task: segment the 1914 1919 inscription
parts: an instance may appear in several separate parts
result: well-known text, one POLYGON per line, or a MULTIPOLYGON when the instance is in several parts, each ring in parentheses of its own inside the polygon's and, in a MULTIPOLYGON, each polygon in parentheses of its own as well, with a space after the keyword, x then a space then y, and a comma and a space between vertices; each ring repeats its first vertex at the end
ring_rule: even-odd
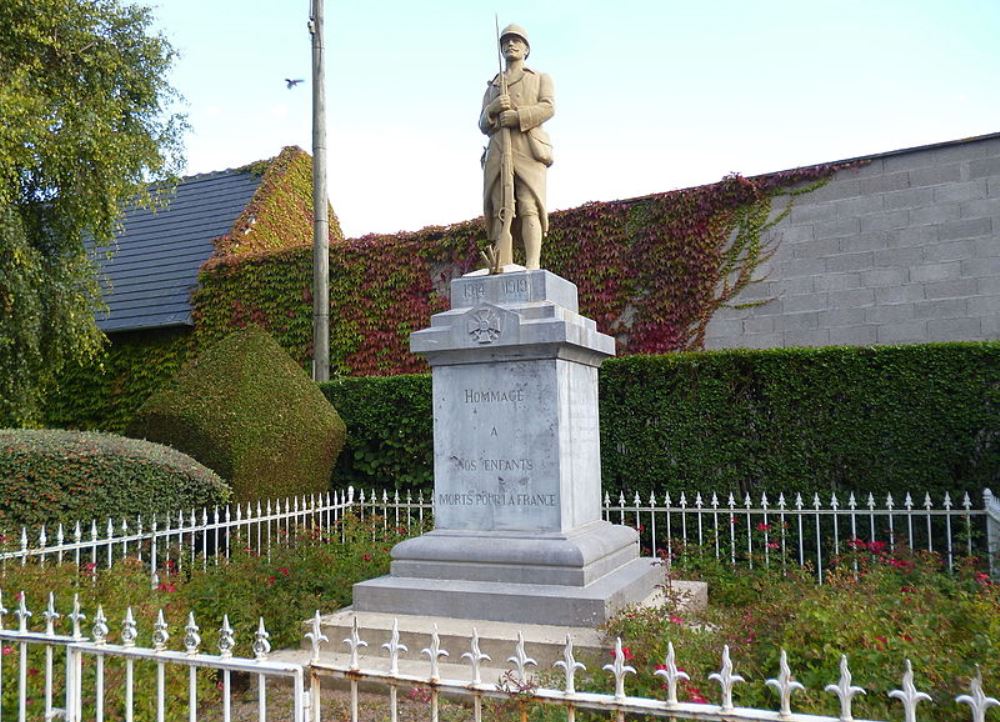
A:
MULTIPOLYGON (((497 293, 500 301, 516 301, 527 300, 530 288, 529 282, 525 276, 502 279, 498 282, 490 283, 497 293)), ((478 301, 486 299, 487 287, 485 282, 465 284, 462 290, 462 295, 465 301, 478 301)))

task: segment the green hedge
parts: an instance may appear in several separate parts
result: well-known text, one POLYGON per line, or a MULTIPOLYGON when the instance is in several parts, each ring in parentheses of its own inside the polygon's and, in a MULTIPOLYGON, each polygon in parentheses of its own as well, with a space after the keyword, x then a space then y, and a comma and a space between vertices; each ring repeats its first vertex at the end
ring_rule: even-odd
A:
MULTIPOLYGON (((743 493, 852 490, 880 493, 978 491, 1000 480, 1000 341, 902 346, 723 351, 628 357, 605 362, 600 375, 602 466, 605 491, 626 494, 691 490, 743 493)), ((338 470, 337 482, 365 486, 432 487, 432 430, 429 375, 389 378, 352 378, 326 384, 322 389, 340 411, 348 427, 347 451, 338 470)))
POLYGON ((0 529, 12 530, 23 525, 31 526, 91 519, 133 517, 140 514, 148 518, 150 514, 226 503, 230 497, 229 488, 216 474, 186 455, 162 445, 102 433, 37 430, 0 430, 0 529))
POLYGON ((252 325, 211 346, 184 365, 171 381, 150 397, 136 413, 125 432, 130 436, 164 443, 191 455, 230 482, 235 502, 245 502, 264 497, 283 497, 328 491, 332 468, 344 444, 345 428, 335 409, 327 402, 314 383, 266 331, 252 325))
POLYGON ((339 486, 350 484, 367 487, 373 485, 406 489, 433 489, 433 442, 430 374, 387 377, 344 377, 321 385, 321 390, 340 414, 348 431, 344 450, 339 459, 334 475, 335 483, 339 486))

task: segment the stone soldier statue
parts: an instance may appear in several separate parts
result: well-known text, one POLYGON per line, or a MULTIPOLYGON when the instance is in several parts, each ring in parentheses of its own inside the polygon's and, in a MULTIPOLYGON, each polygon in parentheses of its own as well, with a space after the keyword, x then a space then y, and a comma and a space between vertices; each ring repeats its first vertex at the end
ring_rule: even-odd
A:
POLYGON ((479 127, 490 139, 484 158, 484 202, 487 230, 498 254, 500 266, 512 263, 513 237, 519 237, 524 245, 527 269, 539 269, 542 239, 549 226, 545 207, 547 167, 552 164, 552 150, 548 136, 541 125, 554 115, 554 92, 551 77, 525 67, 524 62, 530 52, 527 34, 519 25, 510 24, 500 34, 500 48, 506 64, 506 72, 495 77, 489 84, 483 100, 479 127), (503 163, 505 135, 509 135, 510 162, 513 168, 513 217, 506 227, 503 220, 504 192, 503 163))

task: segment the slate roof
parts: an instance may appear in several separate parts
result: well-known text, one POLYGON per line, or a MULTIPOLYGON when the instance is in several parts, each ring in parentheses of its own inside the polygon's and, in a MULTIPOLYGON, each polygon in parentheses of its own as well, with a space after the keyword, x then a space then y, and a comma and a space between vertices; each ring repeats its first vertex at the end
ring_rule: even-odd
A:
POLYGON ((152 212, 147 209, 130 209, 125 213, 123 233, 117 237, 117 247, 111 259, 99 258, 105 287, 104 299, 110 311, 97 319, 99 327, 107 333, 192 324, 190 296, 197 283, 197 274, 200 267, 214 252, 213 240, 231 230, 236 220, 252 198, 261 181, 259 174, 236 169, 182 178, 168 207, 152 212))

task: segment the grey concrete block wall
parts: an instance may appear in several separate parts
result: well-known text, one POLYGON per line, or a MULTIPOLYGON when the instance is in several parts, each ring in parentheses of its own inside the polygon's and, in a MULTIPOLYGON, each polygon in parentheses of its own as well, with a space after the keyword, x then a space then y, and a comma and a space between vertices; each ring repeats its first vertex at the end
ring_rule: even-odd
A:
POLYGON ((753 308, 720 309, 707 328, 706 348, 758 348, 800 346, 889 344, 1000 338, 1000 138, 1000 134, 871 156, 869 163, 858 169, 839 171, 824 187, 797 199, 790 215, 771 231, 778 250, 758 275, 763 281, 746 288, 736 303, 757 303, 753 308))

